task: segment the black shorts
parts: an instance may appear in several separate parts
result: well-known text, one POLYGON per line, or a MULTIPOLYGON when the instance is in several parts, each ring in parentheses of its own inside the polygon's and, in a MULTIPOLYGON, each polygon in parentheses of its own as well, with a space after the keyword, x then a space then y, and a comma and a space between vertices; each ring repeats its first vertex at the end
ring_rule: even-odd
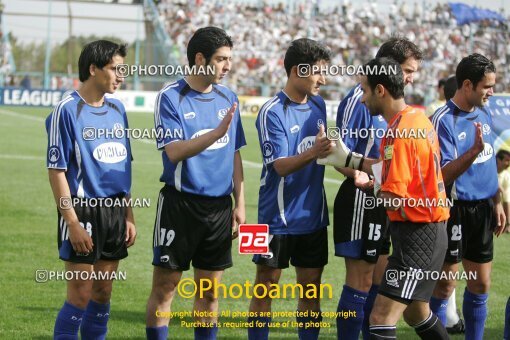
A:
POLYGON ((386 211, 381 205, 380 207, 370 203, 376 202, 372 190, 366 191, 360 189, 355 186, 353 178, 347 178, 340 187, 335 199, 334 208, 334 232, 335 256, 364 260, 370 263, 376 263, 378 259, 379 255, 385 255, 389 254, 390 248, 390 238, 388 230, 388 220, 386 211))
POLYGON ((232 200, 230 196, 218 197, 210 197, 181 192, 177 191, 173 186, 165 185, 161 190, 159 196, 153 238, 153 265, 181 271, 189 270, 191 261, 194 268, 213 271, 223 270, 232 266, 232 200))
POLYGON ((80 263, 93 264, 100 260, 119 260, 128 256, 125 240, 126 232, 126 208, 117 206, 110 207, 100 206, 96 206, 96 204, 86 204, 87 200, 83 199, 84 204, 73 206, 81 226, 88 232, 92 239, 94 246, 92 252, 88 254, 76 253, 73 248, 69 239, 68 226, 58 210, 58 240, 59 258, 65 261, 80 263))
POLYGON ((493 232, 497 221, 494 212, 494 205, 492 199, 472 201, 463 201, 455 200, 453 206, 450 210, 450 217, 447 224, 448 240, 448 250, 445 257, 445 262, 452 263, 459 263, 463 258, 476 263, 486 263, 492 261, 493 257, 493 232))
POLYGON ((396 222, 390 222, 390 230, 393 249, 379 289, 379 293, 397 301, 408 304, 415 300, 428 302, 437 283, 433 278, 440 275, 447 246, 446 222, 428 223, 396 222))
POLYGON ((289 267, 289 260, 294 267, 309 268, 323 268, 328 262, 328 251, 327 228, 323 228, 310 234, 292 235, 270 235, 269 250, 268 254, 260 254, 254 255, 253 260, 254 263, 274 268, 284 269, 289 267))

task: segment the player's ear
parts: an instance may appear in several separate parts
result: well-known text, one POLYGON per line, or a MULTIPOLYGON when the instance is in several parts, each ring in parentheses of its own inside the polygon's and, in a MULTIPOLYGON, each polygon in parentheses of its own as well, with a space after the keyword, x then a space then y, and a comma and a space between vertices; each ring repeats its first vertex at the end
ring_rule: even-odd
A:
POLYGON ((202 53, 201 52, 197 52, 195 56, 195 65, 205 65, 206 61, 206 59, 202 53))
POLYGON ((463 82, 462 87, 464 87, 469 90, 474 90, 473 85, 473 84, 470 79, 465 79, 463 82))
POLYGON ((377 84, 375 90, 376 95, 379 97, 383 97, 385 93, 385 89, 383 85, 381 84, 377 84))
POLYGON ((96 70, 96 65, 92 64, 89 67, 89 72, 91 76, 95 76, 96 70))

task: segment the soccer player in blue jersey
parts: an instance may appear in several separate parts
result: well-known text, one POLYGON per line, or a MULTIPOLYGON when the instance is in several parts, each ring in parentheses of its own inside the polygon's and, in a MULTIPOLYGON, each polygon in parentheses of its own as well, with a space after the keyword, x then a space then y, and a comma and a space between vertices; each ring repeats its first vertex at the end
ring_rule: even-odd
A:
POLYGON ((131 151, 129 141, 126 134, 107 135, 98 133, 97 128, 114 130, 128 128, 126 112, 121 102, 104 94, 113 94, 124 80, 116 75, 116 66, 123 63, 126 52, 125 46, 100 39, 85 46, 79 58, 79 77, 82 84, 78 90, 65 97, 56 107, 46 120, 48 136, 47 163, 50 184, 58 206, 58 240, 59 256, 65 263, 65 271, 88 272, 67 282, 67 298, 57 317, 54 329, 54 339, 78 339, 78 328, 82 339, 105 339, 110 308, 112 280, 83 280, 79 277, 91 277, 91 272, 102 273, 116 272, 120 260, 127 256, 127 248, 135 242, 136 233, 132 208, 121 203, 131 194, 131 151), (108 202, 105 198, 121 200, 107 206, 100 204, 108 202), (74 198, 82 198, 81 202, 73 207, 74 198))
MULTIPOLYGON (((246 144, 238 108, 238 98, 231 90, 219 84, 228 73, 232 63, 232 40, 223 30, 215 27, 207 27, 197 30, 189 42, 187 52, 189 66, 196 66, 196 73, 164 87, 157 97, 154 121, 158 134, 157 147, 162 151, 163 173, 160 179, 165 184, 160 192, 154 229, 153 258, 154 268, 152 290, 147 304, 146 331, 148 339, 167 339, 169 318, 160 314, 169 312, 176 288, 184 271, 190 270, 190 261, 194 268, 194 278, 198 285, 201 280, 209 280, 213 286, 220 281, 224 270, 232 266, 231 246, 233 238, 237 236, 237 224, 245 223, 245 214, 242 161, 239 149, 246 144), (211 74, 204 72, 211 68, 205 66, 212 66, 215 72, 211 74), (232 210, 232 192, 235 200, 235 208, 232 210)), ((218 330, 217 323, 218 301, 212 290, 195 294, 194 311, 201 312, 202 316, 195 318, 197 325, 194 330, 195 339, 215 339, 218 330)))
MULTIPOLYGON (((337 311, 355 311, 357 316, 346 318, 338 317, 336 322, 338 338, 347 339, 358 339, 360 330, 363 330, 363 339, 369 339, 369 317, 387 262, 390 246, 386 211, 382 206, 369 209, 364 206, 365 199, 373 196, 372 190, 364 190, 355 186, 355 176, 366 177, 366 174, 350 168, 336 168, 347 177, 340 187, 334 203, 334 233, 335 255, 345 259, 346 271, 345 282, 338 305, 337 311)), ((336 122, 343 136, 343 141, 349 149, 365 156, 376 159, 380 157, 379 148, 387 124, 381 115, 373 116, 361 101, 363 91, 358 83, 339 104, 336 122)), ((405 84, 412 84, 414 73, 418 70, 422 55, 420 49, 412 42, 404 38, 391 38, 380 47, 376 57, 389 57, 401 64, 405 84)))
MULTIPOLYGON (((257 118, 256 123, 263 160, 263 167, 259 192, 258 223, 269 224, 270 232, 269 254, 255 255, 253 260, 257 265, 255 284, 264 284, 269 288, 271 284, 278 283, 283 269, 288 268, 290 262, 296 269, 297 282, 305 288, 315 284, 318 290, 323 269, 328 259, 327 228, 329 221, 326 199, 323 186, 324 168, 314 161, 319 157, 324 157, 332 151, 332 144, 325 135, 326 121, 326 108, 324 100, 318 95, 320 87, 325 84, 324 73, 314 72, 305 78, 298 68, 307 66, 311 72, 313 65, 324 66, 330 59, 330 53, 324 46, 310 39, 299 39, 292 42, 285 55, 284 64, 288 79, 284 89, 262 107, 257 118)), ((300 339, 317 339, 320 329, 317 325, 321 320, 320 311, 320 299, 300 296, 297 309, 304 314, 296 318, 304 325, 298 329, 300 339)), ((250 322, 261 322, 265 327, 249 327, 248 332, 249 339, 267 339, 269 331, 268 325, 270 318, 258 316, 249 318, 250 322)), ((271 312, 271 297, 252 298, 249 310, 256 313, 271 312)))
MULTIPOLYGON (((468 279, 463 302, 463 312, 465 319, 465 339, 482 339, 487 312, 487 304, 493 255, 493 233, 499 236, 503 231, 505 224, 505 217, 499 194, 496 162, 493 144, 492 121, 490 113, 485 107, 493 93, 493 88, 496 81, 496 72, 494 64, 484 56, 479 54, 473 54, 462 59, 456 70, 457 90, 454 96, 432 116, 432 121, 438 134, 441 150, 441 165, 445 183, 450 196, 454 201, 447 227, 449 241, 443 269, 446 273, 458 272, 458 263, 462 261, 464 272, 477 274, 475 279, 468 279)), ((434 312, 445 322, 445 311, 447 307, 447 300, 456 284, 455 280, 442 280, 437 283, 431 305, 434 312)))

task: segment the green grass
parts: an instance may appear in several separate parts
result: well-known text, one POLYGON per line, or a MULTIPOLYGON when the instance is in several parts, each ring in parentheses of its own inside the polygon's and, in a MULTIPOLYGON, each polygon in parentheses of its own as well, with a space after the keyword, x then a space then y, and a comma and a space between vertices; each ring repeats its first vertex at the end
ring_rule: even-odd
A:
MULTIPOLYGON (((43 284, 34 282, 36 269, 63 270, 63 264, 58 258, 56 239, 56 209, 48 182, 45 157, 47 143, 44 120, 50 110, 37 108, 0 107, 0 172, 3 178, 0 184, 0 237, 2 246, 0 251, 1 265, 0 285, 2 300, 0 307, 0 338, 21 339, 49 339, 52 335, 55 317, 65 298, 65 281, 52 281, 43 284)), ((152 235, 158 191, 162 186, 158 179, 162 170, 161 154, 156 151, 154 144, 132 142, 134 158, 132 196, 151 199, 151 207, 134 209, 138 235, 136 245, 130 249, 130 256, 121 262, 120 269, 126 272, 128 280, 115 282, 112 299, 112 311, 109 326, 109 339, 142 339, 145 335, 145 304, 150 291, 152 274, 152 235)), ((489 301, 489 311, 485 334, 487 339, 502 338, 505 305, 509 294, 507 286, 508 260, 510 256, 510 236, 504 235, 495 241, 495 257, 492 277, 493 281, 489 301)), ((323 282, 333 286, 334 294, 332 299, 327 298, 322 301, 322 311, 335 311, 344 280, 344 260, 333 256, 332 236, 329 244, 330 252, 329 262, 324 271, 323 282)), ((226 284, 253 282, 255 266, 251 262, 251 257, 237 254, 237 240, 234 244, 234 267, 226 271, 224 278, 226 284)), ((251 166, 245 166, 247 222, 256 222, 258 188, 261 169, 251 166)), ((261 159, 254 124, 254 117, 243 117, 248 146, 242 149, 243 160, 260 163, 261 159)), ((244 299, 221 299, 219 309, 241 312, 248 310, 249 300, 244 299)), ((152 127, 152 113, 134 113, 129 115, 130 127, 152 127)), ((171 338, 191 339, 194 330, 180 327, 180 320, 174 319, 170 327, 171 338)), ((220 329, 221 339, 246 339, 246 329, 220 329)), ((289 298, 274 301, 273 310, 294 312, 297 302, 289 298)), ((291 327, 271 330, 271 338, 297 338, 296 330, 291 327)), ((176 297, 172 306, 173 311, 187 311, 192 309, 192 300, 176 297)), ((331 220, 332 206, 338 185, 330 182, 325 184, 331 220)), ((418 339, 414 332, 401 321, 398 333, 400 339, 418 339)), ((321 338, 334 339, 336 335, 334 319, 325 319, 332 327, 321 329, 321 338)), ((283 273, 282 284, 295 282, 295 274, 292 268, 283 273)), ((342 178, 331 169, 327 169, 326 177, 338 180, 342 178)), ((465 283, 459 282, 457 300, 460 304, 465 283)), ((223 318, 224 321, 241 321, 245 319, 223 318)), ((187 272, 183 277, 190 277, 192 272, 187 272)))

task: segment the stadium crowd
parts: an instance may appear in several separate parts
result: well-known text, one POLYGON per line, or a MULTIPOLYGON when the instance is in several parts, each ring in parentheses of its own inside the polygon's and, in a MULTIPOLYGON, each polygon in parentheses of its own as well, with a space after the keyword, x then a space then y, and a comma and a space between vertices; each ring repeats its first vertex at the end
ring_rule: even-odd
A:
MULTIPOLYGON (((455 67, 462 58, 472 52, 482 53, 492 58, 498 70, 497 92, 510 91, 510 33, 503 24, 492 22, 482 22, 471 26, 474 34, 470 34, 470 25, 458 26, 446 3, 433 6, 418 2, 415 6, 410 6, 404 1, 386 6, 374 2, 361 5, 351 5, 347 0, 339 7, 321 8, 310 2, 291 8, 283 4, 255 6, 241 3, 225 3, 218 1, 159 0, 158 7, 174 45, 174 57, 182 64, 186 63, 186 43, 197 28, 210 25, 224 28, 234 39, 235 62, 226 84, 239 94, 252 95, 268 95, 283 87, 286 77, 282 66, 284 53, 290 42, 299 37, 308 37, 325 42, 333 53, 332 65, 360 65, 372 58, 383 41, 395 34, 403 35, 415 43, 424 51, 425 55, 421 70, 415 79, 415 83, 406 92, 410 97, 408 101, 414 104, 427 104, 435 99, 435 87, 438 79, 453 73, 455 67)), ((341 99, 357 81, 355 77, 345 76, 331 76, 323 96, 328 99, 341 99)))

